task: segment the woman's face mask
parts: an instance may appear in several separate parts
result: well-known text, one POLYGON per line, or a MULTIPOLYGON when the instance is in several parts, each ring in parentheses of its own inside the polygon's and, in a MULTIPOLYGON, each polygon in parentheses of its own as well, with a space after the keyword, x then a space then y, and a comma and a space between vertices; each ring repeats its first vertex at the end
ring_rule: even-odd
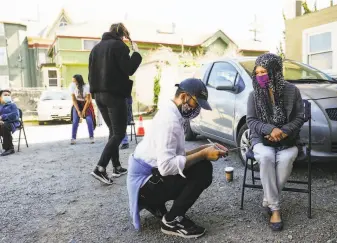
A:
POLYGON ((268 74, 263 74, 265 75, 257 76, 256 75, 256 79, 261 88, 267 88, 269 82, 269 78, 268 74))
POLYGON ((269 82, 269 78, 267 69, 265 69, 265 68, 261 66, 257 66, 255 72, 256 79, 261 88, 267 88, 269 82))

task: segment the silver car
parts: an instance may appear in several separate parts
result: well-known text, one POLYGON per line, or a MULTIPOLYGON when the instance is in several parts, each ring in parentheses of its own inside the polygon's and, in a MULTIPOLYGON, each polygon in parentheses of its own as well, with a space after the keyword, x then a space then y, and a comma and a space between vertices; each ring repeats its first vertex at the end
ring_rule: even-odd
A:
MULTIPOLYGON (((191 121, 186 131, 185 136, 186 140, 194 140, 198 134, 235 146, 250 145, 249 140, 249 130, 246 123, 247 106, 247 102, 249 94, 253 89, 251 76, 255 63, 256 57, 241 57, 237 58, 224 59, 205 64, 196 72, 195 77, 202 79, 207 86, 209 94, 208 99, 213 111, 202 110, 200 115, 191 121)), ((313 161, 328 161, 337 160, 337 80, 318 70, 305 64, 285 59, 284 64, 284 76, 286 80, 294 84, 300 89, 303 99, 309 99, 312 105, 312 157, 313 161)), ((301 140, 305 143, 308 139, 308 128, 307 122, 302 129, 301 134, 301 140)), ((239 149, 239 156, 244 164, 247 148, 239 149)))

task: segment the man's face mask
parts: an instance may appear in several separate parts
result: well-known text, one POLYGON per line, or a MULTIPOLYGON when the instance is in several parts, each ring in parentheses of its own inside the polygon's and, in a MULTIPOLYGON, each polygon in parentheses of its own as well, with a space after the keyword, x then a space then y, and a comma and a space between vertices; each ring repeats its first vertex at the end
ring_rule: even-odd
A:
POLYGON ((192 99, 192 97, 188 97, 180 106, 180 112, 183 118, 190 120, 193 119, 199 115, 201 108, 198 104, 196 108, 191 107, 189 104, 190 99, 192 99))
POLYGON ((5 103, 9 103, 12 102, 11 96, 4 96, 2 97, 5 103))

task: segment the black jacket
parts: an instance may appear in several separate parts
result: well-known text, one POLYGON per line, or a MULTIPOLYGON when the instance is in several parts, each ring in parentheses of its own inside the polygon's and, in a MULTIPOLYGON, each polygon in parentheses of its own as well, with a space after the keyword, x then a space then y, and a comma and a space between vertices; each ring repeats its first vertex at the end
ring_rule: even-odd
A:
POLYGON ((89 57, 89 72, 88 79, 90 86, 90 92, 93 94, 100 92, 107 92, 117 96, 126 97, 130 97, 133 83, 128 77, 134 74, 141 63, 142 59, 141 55, 137 52, 134 52, 130 57, 129 55, 130 51, 127 45, 118 37, 109 32, 103 34, 102 39, 92 50, 89 57))

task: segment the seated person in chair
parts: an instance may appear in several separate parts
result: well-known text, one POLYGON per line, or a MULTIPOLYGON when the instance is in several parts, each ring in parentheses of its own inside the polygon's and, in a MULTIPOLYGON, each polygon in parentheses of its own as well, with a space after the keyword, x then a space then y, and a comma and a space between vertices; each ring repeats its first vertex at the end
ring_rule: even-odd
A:
POLYGON ((12 101, 11 96, 11 92, 8 90, 1 90, 0 93, 0 136, 1 136, 3 140, 2 148, 3 146, 4 152, 0 155, 2 156, 6 156, 14 153, 15 152, 12 140, 12 133, 16 130, 19 125, 20 127, 19 118, 19 112, 17 107, 12 101))
POLYGON ((263 205, 268 211, 271 216, 269 225, 273 231, 280 231, 283 227, 280 210, 280 194, 291 173, 293 166, 293 162, 297 159, 298 151, 297 145, 299 140, 299 133, 304 121, 304 107, 299 89, 294 85, 285 81, 283 75, 283 66, 281 57, 270 53, 261 55, 257 58, 252 76, 254 90, 250 95, 248 99, 247 112, 247 123, 251 133, 251 143, 256 161, 260 164, 260 175, 264 193, 263 205))
POLYGON ((150 129, 136 148, 134 154, 130 155, 129 162, 129 171, 127 181, 127 185, 129 197, 130 212, 133 219, 133 223, 136 229, 140 230, 140 221, 139 210, 146 209, 161 219, 161 229, 163 233, 170 235, 175 235, 187 238, 195 238, 201 236, 205 233, 205 229, 199 226, 185 216, 185 214, 193 205, 202 193, 212 182, 212 177, 213 169, 210 161, 215 161, 228 152, 226 148, 218 144, 216 145, 219 149, 214 146, 209 144, 201 146, 185 153, 184 124, 199 115, 201 108, 211 110, 207 101, 208 93, 205 85, 198 79, 187 79, 180 83, 174 99, 167 102, 167 104, 162 106, 155 116, 150 129), (174 200, 173 205, 169 211, 166 210, 165 203, 170 200, 174 200))

